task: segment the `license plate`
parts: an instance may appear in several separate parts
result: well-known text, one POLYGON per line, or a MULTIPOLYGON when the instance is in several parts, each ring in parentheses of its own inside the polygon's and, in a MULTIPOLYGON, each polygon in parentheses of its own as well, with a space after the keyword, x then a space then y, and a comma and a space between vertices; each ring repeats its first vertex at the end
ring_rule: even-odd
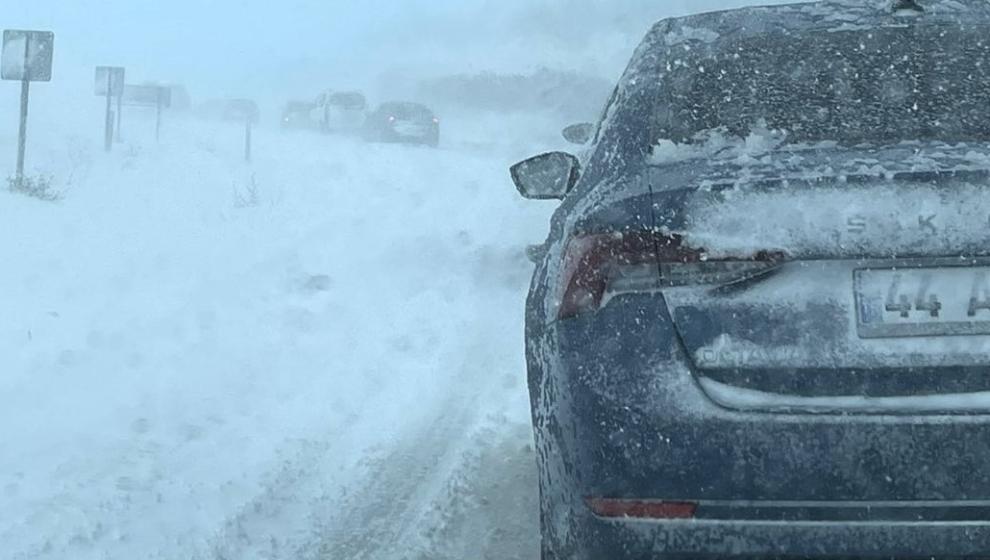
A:
POLYGON ((872 269, 855 271, 854 276, 859 335, 864 338, 979 335, 990 335, 990 267, 941 267, 937 268, 872 269))
POLYGON ((425 136, 427 133, 427 127, 419 123, 403 122, 396 122, 393 129, 398 133, 405 136, 425 136))

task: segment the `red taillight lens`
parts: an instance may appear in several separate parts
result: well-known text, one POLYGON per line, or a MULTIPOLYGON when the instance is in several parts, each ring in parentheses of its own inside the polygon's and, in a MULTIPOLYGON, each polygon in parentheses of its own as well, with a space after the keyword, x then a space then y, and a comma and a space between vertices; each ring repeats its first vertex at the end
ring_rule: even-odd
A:
POLYGON ((752 277, 776 267, 785 259, 782 252, 761 251, 747 256, 710 258, 706 250, 688 246, 681 235, 646 231, 627 232, 573 236, 567 244, 561 273, 562 287, 557 318, 564 319, 599 309, 608 293, 627 293, 696 284, 724 284, 752 277))
POLYGON ((596 516, 610 518, 663 519, 689 519, 694 517, 697 510, 697 504, 692 502, 685 502, 609 499, 602 498, 588 498, 585 502, 596 516))
POLYGON ((647 232, 626 232, 572 237, 567 246, 562 271, 564 288, 558 313, 558 318, 567 318, 598 309, 606 292, 611 271, 620 266, 658 264, 657 253, 661 249, 671 257, 687 260, 697 260, 698 255, 690 251, 680 255, 681 239, 676 236, 665 237, 647 232), (662 249, 657 246, 661 242, 665 244, 662 249))

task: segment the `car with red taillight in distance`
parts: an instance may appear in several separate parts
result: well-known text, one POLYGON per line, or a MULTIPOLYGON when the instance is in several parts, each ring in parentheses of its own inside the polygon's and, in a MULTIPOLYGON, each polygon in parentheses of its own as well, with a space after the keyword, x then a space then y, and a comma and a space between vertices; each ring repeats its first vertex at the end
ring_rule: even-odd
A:
POLYGON ((990 370, 990 38, 990 3, 974 0, 932 0, 854 3, 839 0, 733 10, 661 21, 648 33, 617 86, 582 158, 555 151, 514 165, 512 180, 527 199, 560 199, 527 301, 526 351, 540 481, 543 560, 605 560, 718 557, 977 557, 990 555, 990 370))
POLYGON ((425 145, 436 148, 439 144, 440 130, 440 119, 430 108, 420 103, 408 102, 387 102, 382 104, 368 116, 365 125, 365 137, 368 141, 425 145))

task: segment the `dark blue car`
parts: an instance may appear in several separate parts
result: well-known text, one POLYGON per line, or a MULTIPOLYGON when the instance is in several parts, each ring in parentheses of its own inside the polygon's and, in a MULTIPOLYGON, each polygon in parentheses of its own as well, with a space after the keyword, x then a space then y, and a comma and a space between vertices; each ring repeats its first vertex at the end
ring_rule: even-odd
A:
POLYGON ((990 7, 985 0, 858 2, 838 0, 706 14, 657 23, 633 56, 583 157, 548 153, 515 165, 512 176, 524 197, 561 199, 527 303, 527 361, 541 485, 541 515, 544 560, 604 560, 731 556, 784 557, 990 557, 990 7))
POLYGON ((375 111, 368 115, 364 127, 364 134, 367 141, 378 142, 425 145, 432 147, 438 147, 440 138, 440 120, 431 109, 422 104, 409 102, 388 102, 380 105, 375 111))

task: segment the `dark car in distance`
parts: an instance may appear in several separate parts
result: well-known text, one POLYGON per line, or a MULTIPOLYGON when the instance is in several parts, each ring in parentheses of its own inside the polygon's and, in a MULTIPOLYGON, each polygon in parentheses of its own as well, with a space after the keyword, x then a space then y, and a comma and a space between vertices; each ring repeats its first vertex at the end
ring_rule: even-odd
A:
POLYGON ((649 32, 617 86, 582 160, 558 151, 526 160, 511 169, 518 190, 531 199, 561 199, 528 297, 525 339, 540 483, 543 560, 630 560, 732 557, 833 558, 990 557, 990 195, 990 3, 980 0, 853 2, 838 0, 734 10, 661 21, 649 32))
POLYGON ((364 135, 366 140, 376 142, 419 144, 435 147, 439 146, 440 126, 439 119, 432 110, 422 104, 410 102, 388 102, 382 104, 368 116, 365 122, 364 135))

